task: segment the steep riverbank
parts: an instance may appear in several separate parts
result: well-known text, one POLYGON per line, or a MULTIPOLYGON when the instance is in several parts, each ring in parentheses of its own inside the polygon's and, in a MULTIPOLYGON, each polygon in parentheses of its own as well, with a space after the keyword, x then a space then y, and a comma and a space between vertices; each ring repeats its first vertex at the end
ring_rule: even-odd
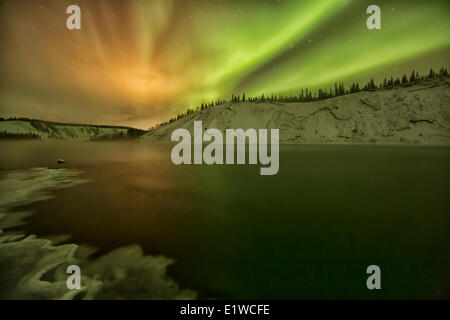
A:
POLYGON ((143 136, 145 141, 170 141, 171 133, 177 128, 186 128, 192 132, 194 121, 201 120, 204 128, 216 128, 223 131, 228 128, 256 128, 278 128, 280 132, 280 143, 389 143, 412 144, 450 144, 450 78, 432 79, 393 88, 374 91, 365 91, 319 101, 305 103, 253 102, 227 103, 198 111, 156 129, 143 136))

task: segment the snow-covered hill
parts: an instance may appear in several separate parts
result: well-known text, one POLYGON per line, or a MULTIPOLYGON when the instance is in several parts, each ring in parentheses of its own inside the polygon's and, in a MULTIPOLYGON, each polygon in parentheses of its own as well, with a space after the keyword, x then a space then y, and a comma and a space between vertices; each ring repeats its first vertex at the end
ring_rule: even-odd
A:
POLYGON ((224 132, 228 128, 256 128, 280 128, 280 143, 405 143, 450 144, 450 82, 449 78, 434 80, 424 80, 420 82, 399 87, 374 91, 366 91, 308 103, 251 102, 229 103, 201 110, 151 131, 142 138, 147 141, 170 141, 171 133, 177 128, 185 128, 193 132, 193 120, 201 120, 204 128, 216 128, 224 132))
POLYGON ((90 140, 122 138, 139 136, 145 133, 145 131, 126 127, 102 126, 57 123, 38 120, 32 120, 23 119, 19 120, 8 120, 0 121, 0 136, 3 138, 37 138, 45 140, 52 139, 75 140, 85 141, 90 140))

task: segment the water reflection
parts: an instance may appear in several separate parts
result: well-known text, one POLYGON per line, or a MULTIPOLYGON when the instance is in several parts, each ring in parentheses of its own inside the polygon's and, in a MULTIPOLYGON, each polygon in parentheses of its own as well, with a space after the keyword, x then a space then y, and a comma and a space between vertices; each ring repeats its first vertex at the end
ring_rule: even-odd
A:
POLYGON ((0 168, 58 167, 56 160, 61 157, 68 161, 65 167, 82 170, 91 182, 56 192, 56 198, 31 205, 36 212, 25 227, 28 232, 41 235, 70 234, 73 242, 100 247, 100 254, 125 245, 140 244, 146 253, 166 255, 176 260, 169 270, 174 279, 185 287, 198 290, 200 297, 229 298, 371 298, 364 284, 366 267, 375 262, 390 272, 383 285, 392 289, 383 292, 382 298, 444 297, 450 281, 447 271, 450 265, 444 244, 449 242, 449 171, 450 149, 446 147, 388 146, 280 146, 280 173, 275 176, 260 176, 258 167, 249 165, 231 166, 174 166, 170 160, 170 146, 139 143, 38 142, 2 144, 0 168), (427 274, 437 275, 432 280, 427 274))

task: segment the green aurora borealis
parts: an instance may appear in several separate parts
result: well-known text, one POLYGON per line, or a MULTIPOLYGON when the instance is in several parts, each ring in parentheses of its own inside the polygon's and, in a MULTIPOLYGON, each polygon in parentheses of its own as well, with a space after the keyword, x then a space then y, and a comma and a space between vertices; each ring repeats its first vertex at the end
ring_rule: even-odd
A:
POLYGON ((3 0, 0 4, 0 80, 0 116, 22 116, 58 121, 128 125, 146 128, 199 103, 222 98, 229 99, 231 93, 253 95, 277 93, 297 93, 300 88, 328 88, 336 82, 368 81, 373 76, 378 82, 387 76, 400 76, 414 68, 421 73, 426 73, 430 67, 450 66, 449 0, 412 1, 300 0, 231 0, 91 1, 3 0), (81 8, 82 30, 68 30, 65 25, 66 9, 69 4, 78 4, 81 8), (366 25, 366 7, 374 3, 381 7, 381 30, 367 30, 366 25))

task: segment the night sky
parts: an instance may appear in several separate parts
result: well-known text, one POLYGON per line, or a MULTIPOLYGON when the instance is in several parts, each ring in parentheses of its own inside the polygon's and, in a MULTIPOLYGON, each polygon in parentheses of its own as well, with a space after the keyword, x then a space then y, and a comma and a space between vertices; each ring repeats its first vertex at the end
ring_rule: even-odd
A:
POLYGON ((421 73, 427 73, 430 68, 450 67, 450 0, 371 1, 329 0, 230 0, 126 1, 0 0, 0 117, 21 116, 56 121, 124 125, 146 128, 200 103, 223 98, 230 99, 231 93, 253 95, 279 93, 297 93, 300 88, 329 88, 335 81, 347 83, 354 81, 366 82, 373 76, 378 82, 388 76, 400 76, 414 68, 421 73), (72 3, 81 6, 81 30, 67 30, 66 25, 66 7, 72 3), (381 30, 368 30, 366 26, 366 7, 374 3, 381 7, 381 30))

